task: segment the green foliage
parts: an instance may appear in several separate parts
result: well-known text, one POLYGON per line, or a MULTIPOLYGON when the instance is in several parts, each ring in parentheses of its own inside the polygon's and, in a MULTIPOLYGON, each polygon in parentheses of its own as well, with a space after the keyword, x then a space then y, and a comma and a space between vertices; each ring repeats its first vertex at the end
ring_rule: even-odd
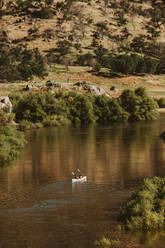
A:
POLYGON ((12 48, 6 51, 0 50, 0 77, 1 79, 14 80, 19 80, 21 79, 26 80, 32 78, 33 75, 40 77, 44 77, 43 76, 46 71, 45 66, 45 62, 43 57, 40 53, 38 49, 29 50, 25 49, 23 49, 20 47, 15 47, 17 48, 12 48))
POLYGON ((4 110, 6 109, 0 109, 0 124, 3 125, 11 124, 14 118, 14 114, 12 113, 8 113, 4 110))
POLYGON ((101 239, 94 242, 94 247, 99 248, 108 248, 117 246, 121 243, 117 240, 113 240, 106 238, 103 236, 101 239))
POLYGON ((34 127, 33 124, 34 123, 30 123, 32 122, 26 120, 22 120, 19 124, 19 129, 20 131, 24 131, 30 129, 32 129, 34 127))
POLYGON ((143 87, 141 87, 133 91, 128 89, 123 91, 123 92, 120 97, 120 101, 121 105, 130 115, 129 119, 130 121, 147 120, 153 120, 158 118, 158 112, 156 109, 158 106, 154 99, 150 98, 147 94, 147 93, 143 87))
POLYGON ((2 165, 12 160, 17 156, 19 155, 21 149, 24 147, 25 143, 24 134, 18 131, 13 127, 9 127, 9 126, 4 127, 0 126, 0 165, 2 165))
POLYGON ((114 56, 114 57, 111 64, 111 69, 116 72, 122 72, 120 73, 130 74, 136 72, 136 68, 138 64, 139 60, 139 59, 138 55, 134 54, 126 55, 128 54, 120 54, 122 55, 118 55, 114 56))
POLYGON ((25 12, 27 14, 31 15, 31 17, 39 18, 44 19, 48 19, 53 17, 53 13, 54 13, 52 8, 53 6, 53 1, 51 0, 28 0, 22 1, 20 0, 16 0, 17 8, 17 10, 25 12))
POLYGON ((93 66, 92 70, 95 72, 99 72, 101 69, 101 65, 98 63, 97 63, 93 66))
POLYGON ((77 56, 77 64, 83 66, 91 66, 92 65, 93 55, 91 53, 87 53, 85 54, 81 54, 77 56))
POLYGON ((109 123, 117 121, 124 121, 131 120, 129 121, 146 120, 151 120, 157 118, 158 114, 156 110, 157 106, 156 102, 153 99, 149 98, 144 88, 139 88, 134 91, 128 90, 124 91, 119 99, 112 99, 104 95, 98 96, 90 94, 79 94, 73 91, 59 91, 54 94, 50 93, 51 92, 25 94, 22 96, 15 95, 11 95, 10 97, 14 106, 15 117, 17 122, 21 122, 23 120, 34 123, 41 123, 45 126, 55 126, 61 124, 88 124, 93 122, 104 123, 109 123))
POLYGON ((139 229, 148 230, 157 229, 161 228, 165 226, 165 178, 155 177, 154 177, 150 179, 149 178, 145 178, 143 184, 138 192, 134 193, 131 198, 128 202, 123 208, 121 213, 120 218, 124 223, 126 228, 131 229, 139 229))
POLYGON ((73 123, 80 123, 87 124, 95 121, 96 119, 96 118, 93 111, 93 103, 94 97, 90 94, 84 95, 80 94, 76 94, 74 97, 74 93, 71 93, 71 97, 69 93, 69 99, 68 97, 69 103, 69 115, 72 122, 73 123))
POLYGON ((108 50, 105 48, 104 48, 102 44, 101 44, 97 46, 94 51, 96 59, 97 59, 98 63, 101 63, 99 64, 104 65, 104 62, 105 58, 104 60, 105 55, 107 55, 108 50))
POLYGON ((100 123, 107 123, 117 121, 127 121, 129 117, 129 113, 124 110, 119 104, 118 100, 116 99, 111 99, 107 97, 103 96, 96 96, 95 99, 95 104, 94 108, 95 114, 97 117, 97 121, 100 123))
POLYGON ((113 56, 113 57, 111 60, 110 66, 112 70, 116 72, 120 72, 126 74, 142 73, 146 73, 155 74, 157 71, 159 60, 148 56, 141 56, 137 54, 133 53, 129 54, 122 54, 113 56))
POLYGON ((146 73, 155 74, 157 70, 158 62, 158 60, 148 57, 144 57, 145 67, 146 67, 145 71, 146 73))
POLYGON ((161 99, 156 100, 158 104, 159 108, 165 108, 165 98, 163 97, 159 98, 161 99))
POLYGON ((12 102, 12 108, 14 113, 15 111, 14 110, 17 104, 21 99, 22 98, 24 97, 20 94, 18 93, 10 93, 8 96, 11 102, 12 102))

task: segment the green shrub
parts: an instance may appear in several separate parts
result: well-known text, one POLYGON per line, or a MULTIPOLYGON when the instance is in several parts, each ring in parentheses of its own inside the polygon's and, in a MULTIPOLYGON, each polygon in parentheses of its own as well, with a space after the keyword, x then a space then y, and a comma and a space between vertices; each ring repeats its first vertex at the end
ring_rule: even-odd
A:
POLYGON ((12 113, 8 113, 3 109, 4 110, 0 109, 0 125, 4 125, 11 124, 14 118, 14 114, 12 113))
POLYGON ((70 101, 69 110, 70 114, 69 114, 70 119, 74 124, 79 123, 88 124, 95 121, 96 119, 95 114, 94 116, 93 105, 93 99, 94 99, 92 95, 90 94, 85 95, 81 94, 77 94, 71 102, 70 101))
POLYGON ((99 72, 101 69, 101 65, 98 63, 97 63, 93 66, 92 70, 95 72, 99 72))
POLYGON ((34 127, 32 123, 31 122, 26 120, 22 120, 19 124, 19 130, 24 131, 30 129, 34 127))
POLYGON ((94 242, 94 247, 99 248, 108 248, 117 246, 117 248, 120 243, 118 240, 113 240, 106 238, 103 236, 101 239, 94 242))
POLYGON ((146 120, 152 120, 158 117, 157 109, 157 104, 153 99, 149 98, 144 88, 139 88, 134 91, 128 90, 123 91, 122 96, 118 99, 112 99, 108 97, 103 95, 99 96, 92 95, 91 93, 87 94, 79 94, 75 92, 69 91, 58 91, 54 94, 48 92, 40 93, 36 93, 26 94, 21 97, 15 96, 11 96, 14 107, 14 110, 17 122, 24 120, 34 123, 41 123, 45 126, 48 126, 62 124, 88 124, 94 122, 102 123, 106 124, 117 121, 124 121, 131 120, 129 121, 146 120))
POLYGON ((165 98, 163 97, 161 97, 161 98, 157 100, 157 101, 159 108, 165 108, 165 98))
POLYGON ((24 147, 25 143, 24 134, 18 131, 13 127, 9 127, 9 126, 4 127, 0 126, 0 165, 3 165, 8 162, 12 160, 17 156, 19 155, 21 149, 24 147))
POLYGON ((0 78, 2 79, 6 79, 11 81, 16 80, 26 80, 31 79, 34 75, 42 78, 46 71, 46 63, 44 58, 40 53, 38 49, 28 50, 21 47, 15 47, 17 48, 12 48, 5 51, 4 52, 1 48, 0 53, 0 78))
POLYGON ((158 62, 157 60, 149 57, 144 57, 145 65, 146 69, 145 70, 146 73, 155 74, 157 70, 158 62))
POLYGON ((139 87, 141 88, 138 88, 134 91, 127 89, 123 91, 120 97, 120 103, 123 108, 130 114, 129 119, 130 121, 147 120, 153 120, 158 118, 158 113, 157 108, 158 106, 154 99, 150 98, 145 90, 146 89, 139 87))
POLYGON ((111 69, 116 72, 119 72, 127 74, 131 74, 136 72, 136 68, 139 62, 139 56, 135 54, 120 54, 122 55, 117 55, 113 57, 111 64, 111 69))
POLYGON ((91 53, 87 53, 85 54, 81 54, 77 56, 77 64, 81 66, 91 66, 92 65, 93 55, 91 53))
POLYGON ((149 178, 145 178, 143 184, 138 192, 134 193, 131 198, 128 202, 123 208, 120 216, 119 216, 125 225, 126 229, 137 229, 148 230, 157 229, 161 228, 165 226, 165 178, 155 177, 154 177, 150 179, 149 178))
POLYGON ((118 100, 116 99, 111 99, 105 96, 96 96, 95 99, 95 103, 94 108, 95 114, 99 123, 107 123, 117 121, 127 121, 129 117, 129 113, 124 110, 119 104, 118 100))
POLYGON ((122 54, 113 56, 112 60, 111 58, 110 66, 113 71, 122 73, 126 74, 143 73, 147 73, 154 74, 157 72, 157 68, 159 63, 159 61, 151 57, 147 56, 141 56, 135 53, 132 53, 128 54, 122 54))

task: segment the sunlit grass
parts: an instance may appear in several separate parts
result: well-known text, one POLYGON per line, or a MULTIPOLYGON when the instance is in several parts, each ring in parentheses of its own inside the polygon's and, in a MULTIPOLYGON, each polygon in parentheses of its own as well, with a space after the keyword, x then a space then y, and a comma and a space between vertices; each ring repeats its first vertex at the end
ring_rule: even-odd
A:
POLYGON ((103 236, 101 239, 94 242, 94 247, 97 248, 106 248, 115 247, 113 248, 117 247, 119 247, 117 246, 121 243, 120 242, 119 240, 114 240, 107 238, 103 236))

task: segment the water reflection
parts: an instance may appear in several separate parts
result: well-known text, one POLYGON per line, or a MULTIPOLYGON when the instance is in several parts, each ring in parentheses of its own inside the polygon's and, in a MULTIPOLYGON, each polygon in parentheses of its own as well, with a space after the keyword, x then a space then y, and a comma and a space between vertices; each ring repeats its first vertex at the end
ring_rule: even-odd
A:
MULTIPOLYGON (((24 248, 25 247, 38 247, 43 248, 60 247, 89 247, 92 242, 106 232, 106 230, 112 229, 115 222, 119 207, 123 201, 127 199, 133 190, 139 186, 143 178, 147 176, 164 175, 165 171, 165 144, 158 136, 164 128, 165 115, 160 120, 152 122, 126 123, 123 124, 119 123, 108 126, 71 127, 45 128, 35 131, 34 139, 28 144, 20 159, 14 162, 11 167, 1 168, 0 173, 0 194, 1 222, 0 247, 24 248), (72 171, 76 170, 79 167, 83 174, 87 176, 87 182, 80 184, 72 184, 71 179, 72 171), (19 235, 15 235, 16 230, 19 235), (72 233, 70 230, 72 225, 72 233), (10 234, 7 230, 11 230, 10 234)), ((142 236, 136 235, 146 247, 151 247, 146 240, 147 236, 142 236)))

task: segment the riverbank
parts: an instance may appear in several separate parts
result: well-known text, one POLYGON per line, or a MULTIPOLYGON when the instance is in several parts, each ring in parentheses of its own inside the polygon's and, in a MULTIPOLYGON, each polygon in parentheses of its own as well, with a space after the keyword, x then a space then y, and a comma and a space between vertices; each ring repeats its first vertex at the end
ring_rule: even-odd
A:
MULTIPOLYGON (((90 92, 91 89, 100 92, 101 88, 91 86, 83 83, 84 88, 88 93, 85 94, 78 91, 70 91, 64 90, 52 91, 52 88, 47 91, 22 94, 10 94, 11 105, 13 109, 13 113, 7 113, 7 109, 1 110, 0 115, 0 123, 3 125, 17 125, 20 130, 24 131, 28 129, 45 126, 46 127, 68 125, 88 125, 92 123, 97 123, 103 125, 108 125, 115 122, 132 122, 143 120, 154 120, 158 118, 157 103, 153 98, 149 97, 145 88, 141 87, 131 90, 128 89, 123 91, 118 98, 110 97, 107 95, 96 95, 90 92)), ((2 143, 1 151, 3 155, 3 152, 4 147, 2 143)), ((75 86, 83 87, 79 84, 75 86)), ((52 87, 52 82, 50 82, 50 83, 52 87)), ((9 140, 9 146, 10 144, 10 138, 9 140)), ((5 158, 4 162, 6 162, 5 158)))

